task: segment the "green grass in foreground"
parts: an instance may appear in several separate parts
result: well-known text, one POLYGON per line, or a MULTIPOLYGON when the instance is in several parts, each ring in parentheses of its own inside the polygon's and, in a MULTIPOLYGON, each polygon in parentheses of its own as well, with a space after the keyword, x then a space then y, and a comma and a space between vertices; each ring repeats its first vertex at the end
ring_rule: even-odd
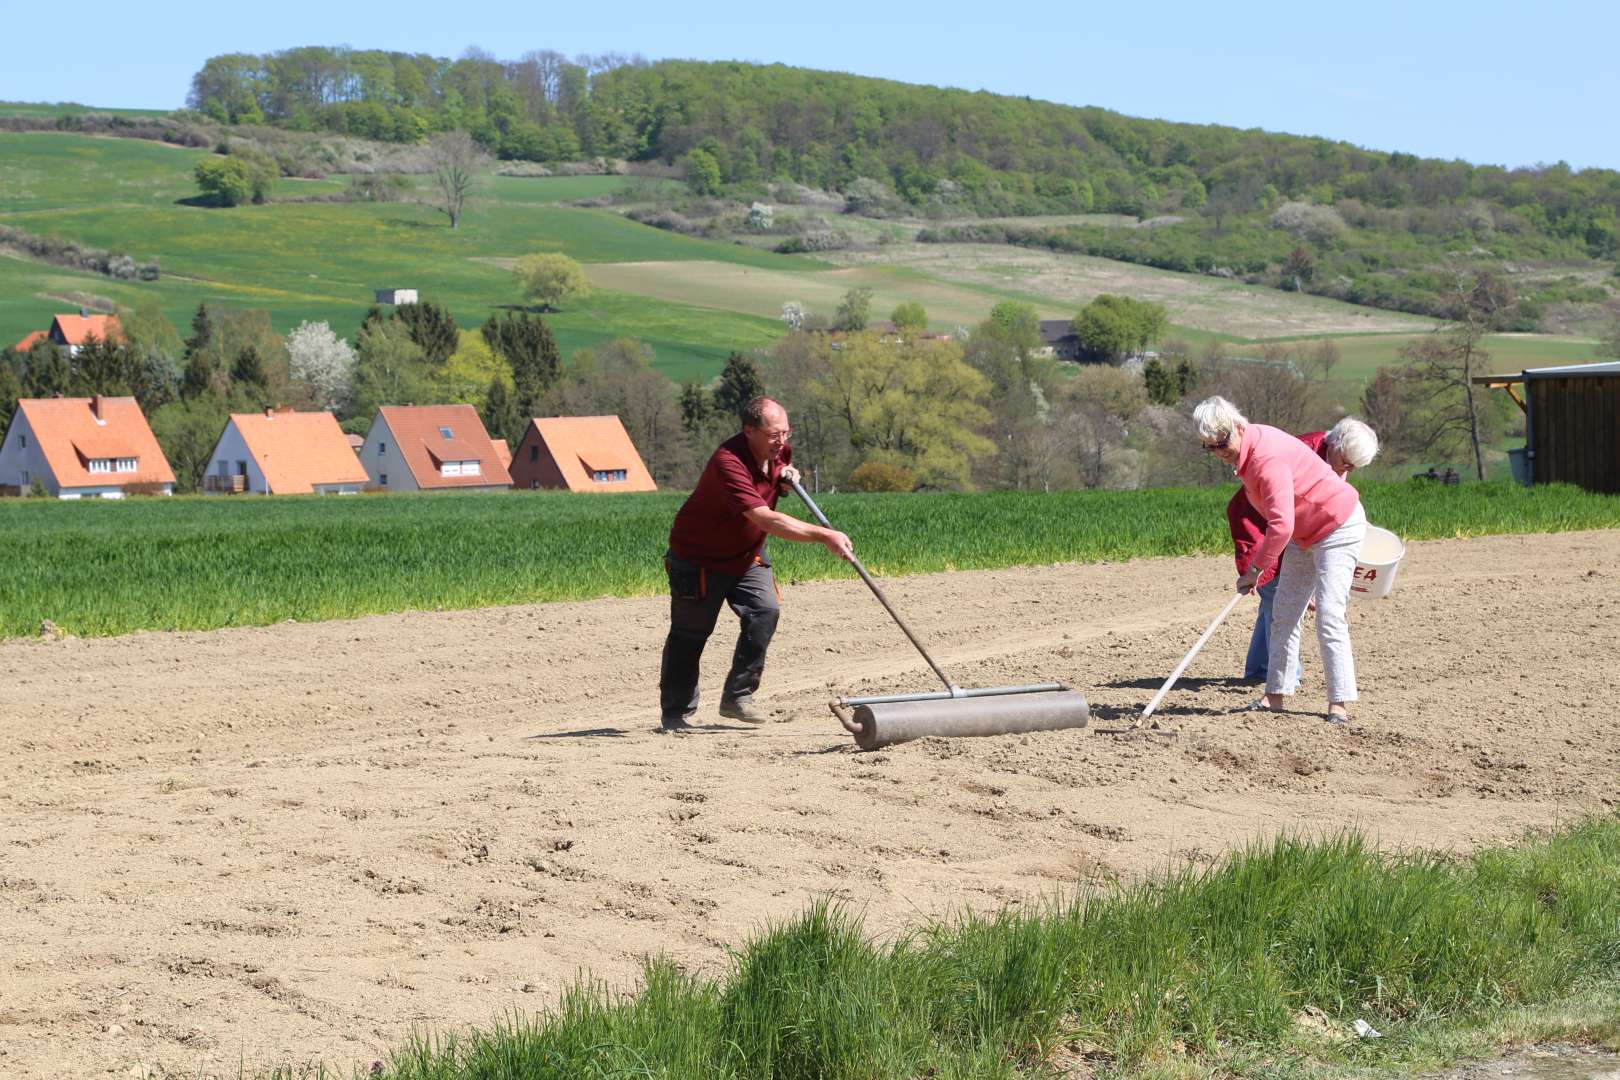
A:
MULTIPOLYGON (((44 618, 80 635, 321 620, 375 613, 649 594, 663 590, 661 558, 681 492, 612 496, 516 492, 482 495, 133 499, 116 502, 0 499, 0 547, 8 552, 8 573, 0 577, 0 637, 32 635, 44 618)), ((1107 492, 827 496, 823 508, 853 539, 864 562, 880 575, 1230 552, 1224 509, 1230 487, 1107 492)), ((1362 484, 1369 519, 1411 539, 1620 527, 1620 499, 1557 485, 1526 489, 1502 483, 1443 486, 1408 481, 1362 484)), ((777 542, 771 546, 779 576, 786 581, 853 575, 816 545, 777 542)), ((791 495, 780 507, 805 516, 791 495)))
MULTIPOLYGON (((800 1080, 1058 1077, 1074 1064, 1116 1075, 1269 1077, 1374 1068, 1414 1072, 1451 1053, 1482 1050, 1503 1017, 1540 1006, 1613 1001, 1615 966, 1620 960, 1620 820, 1610 817, 1465 858, 1379 852, 1353 832, 1316 842, 1284 837, 1234 853, 1213 867, 1188 866, 1133 884, 1091 889, 1038 908, 929 924, 875 944, 846 910, 820 902, 794 920, 766 929, 733 953, 729 970, 717 980, 688 977, 662 957, 648 960, 639 993, 615 994, 583 977, 554 1010, 535 1016, 512 1015, 486 1031, 419 1033, 381 1069, 394 1080, 539 1080, 590 1076, 800 1080), (1371 1022, 1385 1037, 1358 1040, 1350 1032, 1356 1018, 1371 1022), (1308 1008, 1326 1021, 1299 1024, 1308 1008)), ((1602 1024, 1572 1017, 1562 1036, 1603 1035, 1602 1024)))

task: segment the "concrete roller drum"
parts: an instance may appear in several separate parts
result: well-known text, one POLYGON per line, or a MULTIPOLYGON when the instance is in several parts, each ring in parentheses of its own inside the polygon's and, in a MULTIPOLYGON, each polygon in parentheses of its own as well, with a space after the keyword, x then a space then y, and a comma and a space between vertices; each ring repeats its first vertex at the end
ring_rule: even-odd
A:
MULTIPOLYGON (((1081 694, 1055 683, 964 690, 956 685, 934 660, 858 559, 849 557, 859 575, 945 686, 945 691, 838 699, 829 706, 844 728, 854 736, 860 749, 871 750, 928 736, 971 737, 1084 727, 1089 721, 1089 706, 1081 694)), ((791 482, 795 492, 824 527, 833 526, 796 480, 791 482)))
POLYGON ((1089 719, 1089 705, 1082 695, 1072 690, 1056 689, 1040 692, 903 701, 881 701, 852 706, 841 702, 851 715, 845 729, 850 730, 862 750, 872 750, 928 736, 972 737, 1085 727, 1089 719))

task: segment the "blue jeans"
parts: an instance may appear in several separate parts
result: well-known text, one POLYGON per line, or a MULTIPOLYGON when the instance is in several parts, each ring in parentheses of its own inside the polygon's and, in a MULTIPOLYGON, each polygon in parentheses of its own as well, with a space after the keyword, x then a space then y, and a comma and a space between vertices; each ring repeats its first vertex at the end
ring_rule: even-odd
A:
MULTIPOLYGON (((1254 680, 1266 680, 1268 672, 1269 651, 1269 633, 1272 617, 1273 604, 1278 588, 1279 576, 1273 576, 1270 581, 1258 588, 1259 608, 1245 664, 1244 678, 1254 680)), ((1292 678, 1288 681, 1291 687, 1297 687, 1301 677, 1301 668, 1296 655, 1292 678)))

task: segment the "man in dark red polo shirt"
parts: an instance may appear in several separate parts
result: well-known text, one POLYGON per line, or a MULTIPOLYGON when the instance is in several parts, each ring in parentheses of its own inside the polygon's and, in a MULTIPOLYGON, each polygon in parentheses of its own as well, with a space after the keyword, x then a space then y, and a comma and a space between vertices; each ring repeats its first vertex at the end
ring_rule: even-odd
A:
POLYGON ((779 601, 765 548, 767 536, 822 544, 832 553, 848 560, 853 552, 846 534, 775 511, 782 484, 800 476, 791 464, 790 429, 787 414, 779 403, 761 396, 745 406, 742 431, 716 448, 694 489, 673 520, 665 562, 671 590, 671 627, 664 647, 661 670, 661 728, 667 731, 686 729, 698 705, 699 662, 723 602, 740 618, 741 628, 719 707, 720 716, 762 724, 766 716, 753 700, 779 615, 779 601))

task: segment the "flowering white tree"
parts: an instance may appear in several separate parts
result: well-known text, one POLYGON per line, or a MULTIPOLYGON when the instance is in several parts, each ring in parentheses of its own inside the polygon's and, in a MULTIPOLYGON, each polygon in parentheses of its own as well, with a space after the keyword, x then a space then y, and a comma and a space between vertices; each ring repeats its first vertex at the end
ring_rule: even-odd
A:
POLYGON ((809 314, 809 310, 801 303, 797 301, 789 301, 783 305, 781 318, 791 331, 796 331, 800 330, 809 314))
POLYGON ((355 353, 347 342, 337 337, 325 321, 314 322, 304 321, 286 337, 291 376, 310 385, 318 403, 324 408, 331 408, 346 398, 351 385, 355 362, 355 353))

